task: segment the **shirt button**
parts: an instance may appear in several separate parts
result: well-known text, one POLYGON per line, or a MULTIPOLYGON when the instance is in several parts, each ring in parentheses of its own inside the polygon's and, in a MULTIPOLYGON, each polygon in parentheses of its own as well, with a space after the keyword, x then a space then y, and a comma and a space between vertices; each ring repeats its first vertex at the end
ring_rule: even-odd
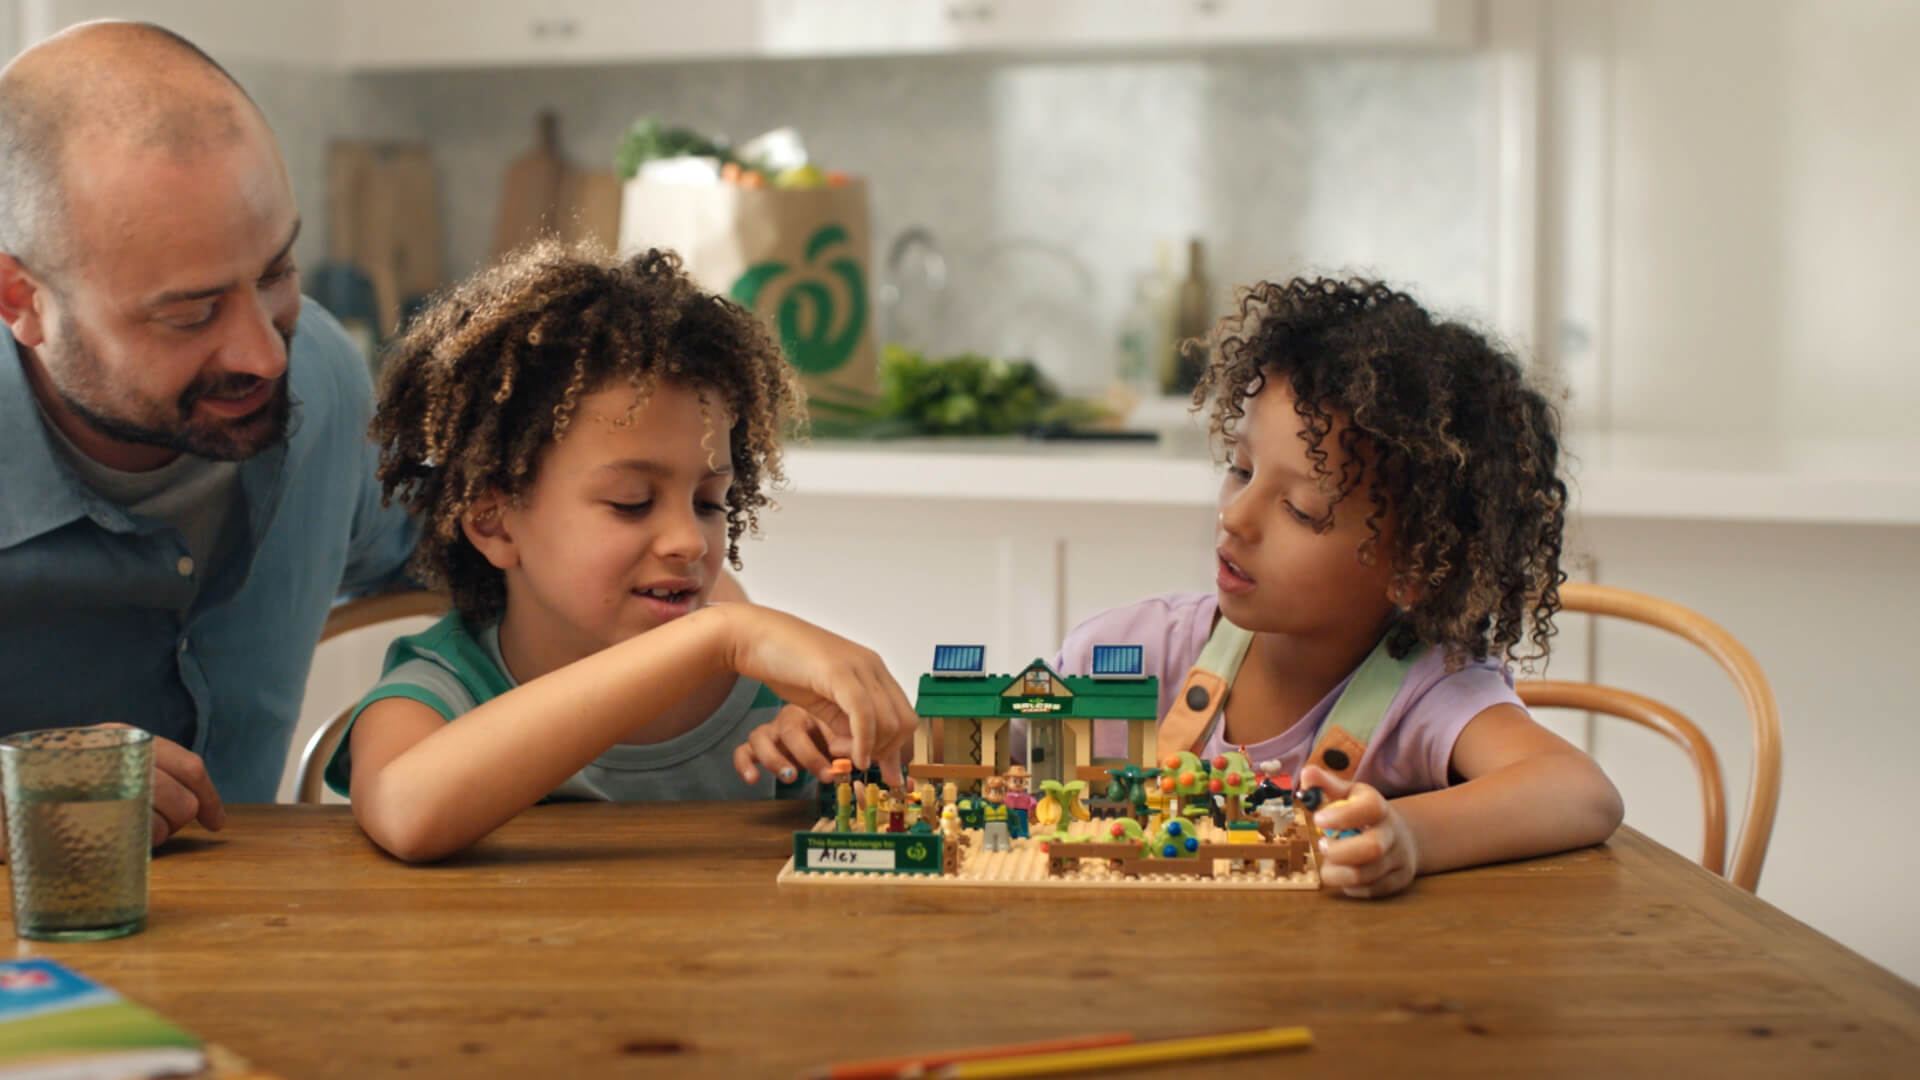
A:
POLYGON ((194 561, 191 557, 183 556, 178 559, 176 564, 176 568, 180 576, 187 577, 192 575, 194 568, 194 561))

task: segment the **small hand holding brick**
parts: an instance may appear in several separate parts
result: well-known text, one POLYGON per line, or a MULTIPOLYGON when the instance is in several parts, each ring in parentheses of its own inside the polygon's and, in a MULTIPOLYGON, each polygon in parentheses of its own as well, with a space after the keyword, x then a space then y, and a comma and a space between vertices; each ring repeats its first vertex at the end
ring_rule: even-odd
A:
POLYGON ((1371 785, 1342 780, 1313 764, 1302 771, 1302 790, 1319 787, 1326 799, 1312 815, 1313 824, 1327 836, 1322 842, 1320 875, 1323 887, 1339 889, 1348 896, 1371 898, 1389 896, 1407 889, 1417 875, 1419 858, 1413 832, 1389 800, 1371 785), (1335 833, 1358 830, 1356 834, 1336 838, 1335 833))

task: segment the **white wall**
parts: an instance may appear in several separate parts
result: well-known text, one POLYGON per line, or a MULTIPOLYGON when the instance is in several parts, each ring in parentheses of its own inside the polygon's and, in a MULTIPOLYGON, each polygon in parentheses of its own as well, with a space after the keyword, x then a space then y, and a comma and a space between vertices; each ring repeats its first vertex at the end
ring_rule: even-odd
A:
POLYGON ((1563 364, 1575 375, 1597 366, 1596 398, 1577 403, 1582 414, 1624 431, 1882 436, 1911 431, 1920 384, 1920 306, 1912 302, 1920 267, 1920 67, 1912 59, 1920 34, 1920 6, 1903 0, 1839 0, 1818 4, 1780 0, 1556 0, 1552 20, 1559 79, 1555 229, 1564 241, 1561 294, 1573 339, 1594 341, 1590 356, 1562 338, 1563 364))
MULTIPOLYGON (((1920 6, 1900 0, 1687 0, 1550 0, 1546 293, 1562 332, 1549 344, 1576 394, 1570 412, 1589 426, 1666 435, 1745 434, 1760 449, 1789 437, 1840 436, 1869 441, 1863 467, 1916 468, 1870 449, 1870 440, 1911 434, 1920 397, 1920 210, 1920 6)), ((1614 521, 1589 522, 1578 543, 1596 557, 1598 580, 1646 590, 1700 608, 1749 644, 1775 683, 1786 733, 1781 811, 1760 895, 1909 979, 1920 979, 1920 933, 1907 914, 1920 883, 1920 854, 1904 825, 1910 763, 1920 757, 1920 729, 1911 722, 1907 613, 1920 588, 1920 529, 1726 524, 1614 521)), ((1647 632, 1608 630, 1598 639, 1599 677, 1667 697, 1707 729, 1724 758, 1734 825, 1744 804, 1749 740, 1735 695, 1715 668, 1647 632)), ((1690 856, 1700 848, 1692 778, 1678 753, 1621 725, 1602 723, 1595 748, 1627 796, 1628 822, 1690 856)))

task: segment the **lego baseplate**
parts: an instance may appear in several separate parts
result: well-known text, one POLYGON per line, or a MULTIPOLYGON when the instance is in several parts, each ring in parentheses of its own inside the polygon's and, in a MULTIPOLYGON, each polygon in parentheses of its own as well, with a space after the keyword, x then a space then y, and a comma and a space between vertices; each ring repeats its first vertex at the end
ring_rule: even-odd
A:
MULTIPOLYGON (((969 829, 964 832, 967 842, 957 874, 799 871, 790 857, 777 874, 776 882, 813 886, 1007 887, 1030 889, 1093 889, 1317 891, 1320 887, 1317 863, 1309 856, 1307 868, 1289 875, 1255 869, 1233 869, 1230 859, 1214 859, 1214 877, 1200 877, 1189 874, 1123 874, 1110 869, 1106 862, 1083 858, 1076 867, 1056 876, 1048 872, 1049 856, 1038 839, 1013 839, 1011 852, 982 851, 982 831, 969 829)), ((1069 844, 1093 841, 1095 828, 1106 828, 1106 821, 1073 822, 1069 844)), ((1208 843, 1225 843, 1228 833, 1202 822, 1199 839, 1208 843)), ((832 832, 832 819, 820 819, 811 832, 832 832)), ((1192 868, 1194 859, 1179 860, 1192 868)), ((1123 851, 1127 845, 1113 845, 1123 851)))

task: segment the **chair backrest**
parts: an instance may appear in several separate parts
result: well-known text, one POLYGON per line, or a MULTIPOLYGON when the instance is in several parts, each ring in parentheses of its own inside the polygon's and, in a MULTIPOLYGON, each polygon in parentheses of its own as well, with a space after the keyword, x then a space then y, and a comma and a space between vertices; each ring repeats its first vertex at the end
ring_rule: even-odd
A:
POLYGON ((1774 696, 1758 663, 1740 642, 1718 625, 1690 609, 1652 596, 1606 585, 1568 583, 1560 587, 1562 611, 1619 617, 1662 629, 1682 637, 1708 653, 1729 674, 1747 708, 1754 746, 1750 791, 1730 873, 1724 866, 1726 826, 1724 793, 1719 762, 1707 737, 1681 714, 1662 703, 1627 690, 1594 684, 1546 680, 1521 681, 1516 688, 1528 707, 1558 707, 1605 713, 1629 720, 1663 734, 1686 751, 1701 779, 1705 832, 1701 862, 1708 870, 1726 875, 1735 885, 1752 892, 1756 887, 1770 840, 1778 800, 1781 732, 1774 696))
MULTIPOLYGON (((420 590, 413 590, 358 598, 336 606, 327 619, 320 638, 322 643, 345 633, 400 619, 444 614, 451 605, 444 594, 420 590)), ((345 733, 354 705, 349 705, 314 732, 301 751, 296 770, 295 797, 299 803, 320 803, 324 794, 324 769, 345 733)))

